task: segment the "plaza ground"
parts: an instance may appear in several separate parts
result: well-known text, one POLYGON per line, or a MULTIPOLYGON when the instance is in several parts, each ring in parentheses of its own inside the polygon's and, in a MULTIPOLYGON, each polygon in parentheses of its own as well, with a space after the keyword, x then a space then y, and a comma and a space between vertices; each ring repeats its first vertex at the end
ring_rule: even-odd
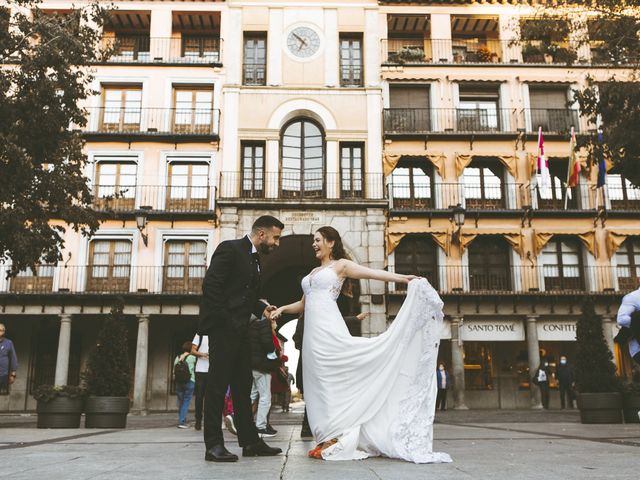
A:
MULTIPOLYGON (((378 458, 349 462, 325 462, 308 459, 306 453, 313 443, 300 438, 301 405, 296 403, 291 414, 273 414, 273 423, 279 434, 267 442, 284 450, 282 456, 266 458, 242 458, 235 464, 215 464, 203 461, 204 449, 201 431, 177 429, 175 414, 153 414, 146 416, 130 416, 127 430, 40 430, 35 428, 36 415, 1 415, 0 421, 0 478, 21 479, 170 479, 296 480, 327 479, 371 480, 422 479, 637 479, 640 462, 640 425, 581 425, 576 410, 531 411, 480 410, 439 412, 436 420, 434 449, 447 452, 453 457, 453 464, 417 465, 399 461, 378 458)), ((241 454, 235 438, 225 431, 229 450, 241 454)))

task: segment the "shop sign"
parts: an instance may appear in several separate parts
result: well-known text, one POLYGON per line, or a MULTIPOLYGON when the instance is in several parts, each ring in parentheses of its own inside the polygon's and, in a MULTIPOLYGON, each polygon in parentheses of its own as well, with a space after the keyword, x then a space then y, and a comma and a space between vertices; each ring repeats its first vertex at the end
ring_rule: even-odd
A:
POLYGON ((557 321, 539 321, 537 324, 538 341, 576 341, 576 321, 566 320, 559 320, 557 321))
POLYGON ((311 211, 304 211, 283 211, 282 214, 281 219, 285 224, 308 223, 320 223, 321 219, 319 214, 315 212, 311 211))
POLYGON ((473 320, 471 321, 465 320, 463 324, 462 333, 462 337, 464 341, 525 341, 525 335, 523 322, 519 320, 473 320))

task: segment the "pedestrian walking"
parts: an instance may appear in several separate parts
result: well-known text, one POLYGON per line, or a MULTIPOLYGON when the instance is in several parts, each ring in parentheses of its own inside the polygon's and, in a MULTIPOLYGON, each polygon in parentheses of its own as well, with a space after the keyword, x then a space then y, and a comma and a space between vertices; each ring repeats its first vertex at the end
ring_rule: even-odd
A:
POLYGON ((533 383, 539 387, 541 395, 541 399, 542 405, 544 409, 549 409, 549 380, 550 376, 549 365, 547 361, 543 361, 539 366, 534 373, 532 379, 533 383))
POLYGON ((561 406, 563 410, 568 403, 569 408, 574 408, 573 402, 574 400, 574 392, 573 387, 574 381, 572 368, 568 363, 567 357, 565 355, 561 355, 556 374, 558 380, 561 406))
POLYGON ((0 393, 8 393, 10 385, 12 385, 16 379, 18 364, 17 356, 14 345, 10 339, 6 338, 6 328, 4 324, 0 323, 0 393))
POLYGON ((451 385, 451 378, 445 367, 445 364, 441 362, 438 367, 436 372, 437 380, 437 388, 436 407, 436 411, 438 408, 443 411, 446 410, 446 405, 447 391, 451 385))
POLYGON ((255 423, 258 433, 262 437, 272 437, 278 432, 269 428, 268 419, 272 398, 271 388, 272 384, 272 372, 279 367, 277 352, 273 342, 271 321, 265 318, 259 319, 253 317, 249 324, 249 342, 251 353, 251 363, 253 378, 253 383, 250 397, 252 402, 257 402, 257 406, 255 423))
POLYGON ((209 344, 207 335, 201 335, 196 334, 192 341, 191 354, 196 357, 195 374, 195 430, 201 430, 202 426, 204 400, 207 382, 209 367, 209 344))
POLYGON ((179 422, 177 427, 184 429, 189 428, 187 421, 187 416, 189 407, 195 388, 195 371, 196 357, 191 354, 192 345, 190 341, 182 344, 182 353, 177 356, 174 361, 174 374, 176 389, 179 422))

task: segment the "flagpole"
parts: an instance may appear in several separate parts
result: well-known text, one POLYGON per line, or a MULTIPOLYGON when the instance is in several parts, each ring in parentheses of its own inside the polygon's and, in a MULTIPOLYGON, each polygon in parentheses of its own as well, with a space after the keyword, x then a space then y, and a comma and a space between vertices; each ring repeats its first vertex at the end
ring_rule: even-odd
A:
POLYGON ((570 133, 570 148, 568 166, 567 179, 566 183, 565 194, 564 209, 567 210, 568 206, 569 186, 573 165, 571 160, 574 154, 573 149, 575 146, 573 142, 574 134, 574 128, 572 125, 570 133))

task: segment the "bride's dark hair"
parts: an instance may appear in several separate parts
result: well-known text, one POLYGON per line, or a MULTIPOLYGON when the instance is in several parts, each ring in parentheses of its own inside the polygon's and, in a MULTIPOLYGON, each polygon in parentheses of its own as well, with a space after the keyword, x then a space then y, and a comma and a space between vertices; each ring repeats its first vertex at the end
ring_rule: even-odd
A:
MULTIPOLYGON (((336 229, 330 226, 322 226, 317 231, 327 242, 334 242, 330 255, 333 260, 347 259, 350 260, 349 256, 346 252, 339 233, 336 229)), ((346 279, 340 292, 347 297, 352 298, 353 296, 353 287, 351 279, 346 279)))

